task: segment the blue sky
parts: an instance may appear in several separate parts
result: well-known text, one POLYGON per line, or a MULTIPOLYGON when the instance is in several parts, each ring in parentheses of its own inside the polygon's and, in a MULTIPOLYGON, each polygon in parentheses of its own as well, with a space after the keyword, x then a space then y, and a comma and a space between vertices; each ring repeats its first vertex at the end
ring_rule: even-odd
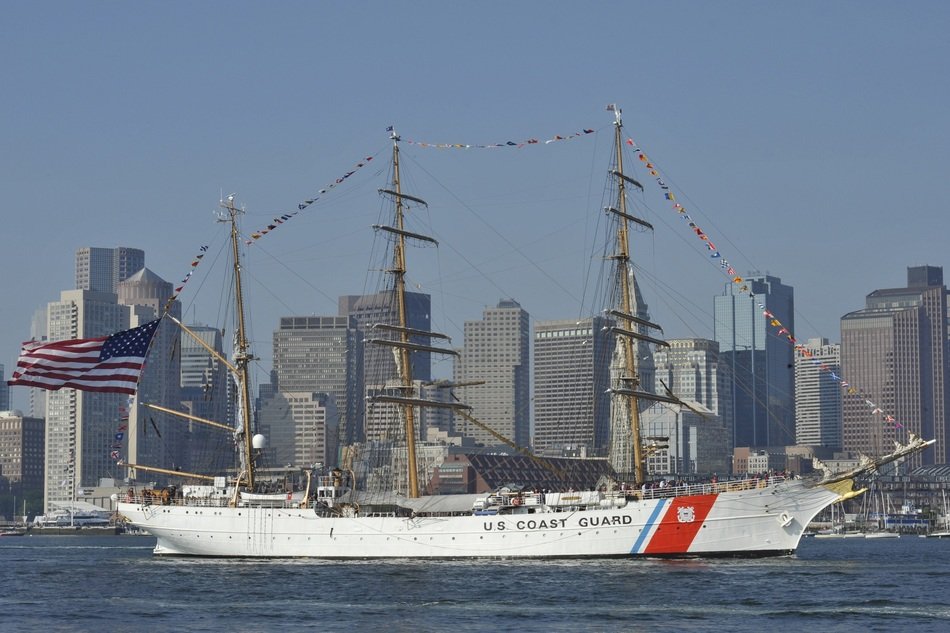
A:
MULTIPOLYGON (((9 374, 34 311, 74 284, 74 251, 81 246, 130 246, 145 249, 148 267, 172 283, 183 278, 199 245, 222 242, 212 214, 222 193, 236 193, 249 212, 243 227, 248 233, 311 196, 371 154, 377 160, 248 250, 249 292, 254 299, 253 332, 261 356, 269 357, 271 332, 282 314, 335 314, 337 296, 373 290, 366 280, 388 145, 385 127, 393 124, 406 140, 481 144, 598 130, 580 139, 512 150, 434 150, 403 144, 409 191, 430 201, 418 225, 440 237, 440 249, 419 254, 413 285, 432 294, 434 324, 461 340, 461 324, 508 295, 539 319, 573 318, 583 313, 584 285, 610 141, 609 101, 622 104, 627 132, 661 169, 695 219, 739 272, 770 272, 795 288, 797 337, 839 338, 839 317, 863 306, 864 295, 876 288, 902 286, 907 265, 947 265, 945 202, 950 198, 950 119, 946 114, 950 53, 950 5, 940 2, 427 2, 7 2, 0 7, 0 188, 2 192, 0 358, 9 374)), ((728 283, 670 208, 654 198, 647 211, 658 230, 636 242, 646 300, 669 336, 712 336, 711 299, 728 283)), ((181 297, 189 317, 216 324, 220 297, 196 274, 181 297)), ((26 407, 21 388, 13 388, 15 406, 26 407)))

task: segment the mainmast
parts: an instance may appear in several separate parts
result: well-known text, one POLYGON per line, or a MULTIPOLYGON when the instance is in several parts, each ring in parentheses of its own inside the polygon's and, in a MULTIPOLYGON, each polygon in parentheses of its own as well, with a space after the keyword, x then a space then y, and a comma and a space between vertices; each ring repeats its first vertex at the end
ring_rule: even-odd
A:
POLYGON ((629 221, 652 230, 651 224, 628 213, 626 191, 629 184, 642 190, 640 183, 623 173, 622 130, 621 109, 612 103, 607 109, 615 113, 615 132, 614 137, 616 169, 610 172, 615 179, 618 193, 616 207, 608 207, 606 211, 616 216, 617 224, 615 239, 615 250, 611 257, 615 262, 616 279, 619 289, 618 305, 607 313, 616 319, 617 325, 609 329, 618 337, 622 357, 619 384, 610 389, 614 396, 627 399, 626 411, 631 443, 635 482, 638 486, 646 480, 645 458, 646 454, 641 433, 639 399, 644 398, 678 403, 675 399, 659 397, 641 390, 634 339, 662 345, 669 345, 663 341, 646 335, 640 331, 644 328, 661 329, 657 325, 637 316, 633 297, 635 292, 629 242, 629 221))
POLYGON ((416 343, 411 340, 412 336, 450 340, 446 335, 413 328, 409 325, 405 283, 406 269, 406 243, 408 238, 437 245, 437 241, 431 237, 405 230, 406 202, 427 206, 423 199, 402 192, 400 176, 398 136, 394 130, 391 136, 393 144, 393 176, 392 189, 380 189, 379 193, 393 198, 395 205, 393 225, 374 225, 375 229, 391 234, 394 243, 392 268, 388 271, 393 277, 396 324, 374 324, 372 329, 387 332, 395 336, 391 338, 373 338, 366 342, 395 348, 399 396, 380 394, 371 397, 371 401, 392 403, 400 407, 406 439, 408 485, 407 496, 411 498, 420 497, 416 448, 416 431, 415 406, 424 406, 459 408, 468 408, 463 405, 426 400, 415 394, 410 355, 412 351, 457 355, 455 350, 416 343))
MULTIPOLYGON (((399 158, 398 136, 394 130, 391 136, 393 144, 393 185, 395 193, 395 210, 394 223, 396 228, 392 273, 394 277, 394 285, 397 313, 398 338, 403 345, 397 348, 398 360, 398 377, 401 382, 402 394, 412 394, 412 371, 410 359, 408 322, 405 285, 406 264, 405 247, 404 209, 401 188, 399 158)), ((406 404, 403 409, 406 440, 408 479, 408 496, 414 498, 419 496, 418 475, 416 455, 414 407, 406 404)))
POLYGON ((238 390, 242 412, 242 427, 240 431, 243 436, 243 446, 244 466, 248 490, 254 490, 255 480, 255 471, 252 447, 250 383, 248 365, 254 357, 248 352, 249 346, 246 334, 245 317, 239 246, 239 235, 236 217, 244 211, 234 206, 234 196, 230 195, 220 206, 227 212, 227 217, 222 218, 222 221, 230 222, 230 234, 232 249, 233 268, 235 291, 235 307, 237 322, 234 358, 235 374, 238 384, 238 390))

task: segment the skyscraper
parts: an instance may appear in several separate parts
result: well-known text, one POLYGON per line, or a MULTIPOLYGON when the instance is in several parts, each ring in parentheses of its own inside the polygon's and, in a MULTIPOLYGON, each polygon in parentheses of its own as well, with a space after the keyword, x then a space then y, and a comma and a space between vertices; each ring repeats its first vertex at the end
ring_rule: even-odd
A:
POLYGON ((669 347, 658 347, 654 354, 654 362, 656 374, 655 393, 664 394, 668 388, 679 398, 700 404, 723 419, 727 419, 731 408, 731 383, 729 379, 729 367, 721 361, 718 342, 706 339, 696 338, 694 339, 668 339, 669 347))
POLYGON ((800 351, 795 353, 795 388, 796 444, 826 447, 837 450, 841 448, 842 398, 840 382, 834 379, 840 374, 841 356, 840 344, 829 344, 827 339, 817 338, 808 340, 804 347, 809 352, 807 356, 800 351))
POLYGON ((268 440, 268 453, 274 466, 289 465, 300 468, 309 468, 318 464, 327 465, 336 465, 337 431, 336 422, 339 418, 333 398, 327 395, 310 392, 281 391, 264 400, 260 410, 260 425, 268 440))
MULTIPOLYGON (((47 393, 46 404, 45 474, 44 495, 45 510, 49 511, 53 504, 72 502, 77 486, 97 486, 99 478, 117 476, 118 472, 111 454, 117 430, 116 421, 122 409, 127 406, 128 397, 122 394, 87 392, 66 388, 47 393)), ((129 327, 129 308, 119 305, 115 294, 85 290, 62 291, 59 301, 47 304, 48 341, 106 336, 129 327)))
POLYGON ((769 275, 758 275, 744 280, 748 290, 744 291, 729 282, 723 295, 714 298, 714 336, 720 347, 720 362, 729 365, 732 381, 732 417, 725 421, 733 436, 732 447, 750 446, 755 447, 784 446, 794 442, 794 364, 793 347, 785 337, 777 335, 763 314, 762 306, 790 332, 794 332, 794 299, 793 288, 782 283, 779 278, 769 275))
MULTIPOLYGON (((170 468, 182 468, 185 462, 186 440, 188 425, 182 418, 154 410, 146 410, 138 406, 131 406, 128 412, 128 432, 120 453, 128 463, 170 468)), ((181 411, 180 362, 180 329, 170 321, 164 321, 156 332, 149 350, 147 363, 141 377, 134 403, 150 403, 181 411)), ((161 317, 166 304, 173 293, 173 285, 146 268, 142 268, 116 284, 118 303, 129 308, 131 328, 161 317)), ((170 316, 180 318, 180 303, 175 300, 169 307, 170 316)), ((150 479, 162 479, 151 474, 150 479)))
POLYGON ((138 249, 126 247, 107 248, 91 247, 84 247, 77 250, 75 270, 76 280, 76 289, 81 289, 115 293, 119 282, 123 281, 145 267, 145 256, 144 251, 138 249))
MULTIPOLYGON (((231 390, 230 374, 226 367, 190 334, 180 331, 180 380, 182 404, 186 414, 234 426, 234 403, 231 390)), ((188 422, 184 470, 191 472, 201 472, 218 469, 231 465, 233 461, 232 451, 209 451, 207 447, 222 447, 225 441, 232 441, 221 431, 202 424, 188 422)), ((223 343, 221 330, 207 326, 189 325, 190 331, 210 348, 223 355, 223 343)))
POLYGON ((670 390, 676 397, 687 403, 690 407, 679 407, 655 403, 640 417, 645 436, 666 437, 668 448, 658 450, 648 457, 650 472, 660 474, 722 473, 728 470, 731 437, 722 421, 731 413, 731 384, 728 366, 721 362, 718 342, 706 339, 668 339, 669 347, 658 347, 654 353, 654 363, 656 368, 655 393, 663 394, 670 390))
MULTIPOLYGON (((351 386, 359 396, 351 407, 353 412, 353 424, 346 423, 346 442, 361 441, 365 436, 365 394, 385 388, 387 382, 396 378, 396 366, 391 348, 380 345, 358 344, 355 361, 357 369, 355 373, 357 384, 351 386)), ((399 322, 394 291, 387 291, 369 295, 349 295, 339 297, 339 316, 352 317, 357 329, 358 341, 373 338, 393 338, 398 336, 397 332, 372 328, 377 324, 394 324, 399 322)), ((405 296, 407 305, 406 319, 409 328, 414 330, 429 331, 431 322, 430 311, 431 298, 428 294, 406 292, 405 296)), ((422 351, 414 351, 409 355, 413 380, 431 381, 431 353, 422 351)), ((409 338, 413 343, 428 345, 430 341, 428 336, 413 335, 409 338)))
MULTIPOLYGON (((455 367, 455 379, 457 383, 484 382, 484 384, 458 387, 457 394, 462 401, 471 407, 472 417, 521 446, 528 446, 530 439, 530 397, 529 314, 513 299, 503 299, 493 308, 484 309, 482 320, 464 322, 464 347, 455 367)), ((493 445, 499 443, 489 433, 458 415, 455 419, 456 431, 485 445, 493 445)))
POLYGON ((910 459, 912 465, 948 462, 947 421, 950 392, 948 372, 948 294, 940 267, 922 266, 908 268, 908 287, 876 290, 866 297, 866 308, 842 316, 841 364, 843 376, 851 385, 843 395, 843 446, 845 450, 873 454, 892 449, 894 440, 905 441, 908 431, 937 442, 934 447, 910 459))
POLYGON ((557 457, 566 449, 574 450, 583 448, 590 456, 605 455, 609 444, 610 404, 608 391, 609 383, 609 359, 612 339, 605 329, 608 321, 600 316, 577 321, 573 320, 539 321, 534 326, 534 447, 537 452, 557 457))
MULTIPOLYGON (((222 395, 219 391, 226 388, 226 373, 220 361, 212 356, 210 352, 190 335, 181 333, 181 344, 180 381, 184 401, 208 399, 209 392, 222 395)), ((189 325, 189 329, 209 347, 219 353, 223 354, 222 334, 220 329, 199 325, 189 325)), ((213 419, 223 419, 223 415, 192 414, 213 419)))
POLYGON ((332 405, 327 408, 334 418, 328 421, 331 427, 347 436, 347 428, 351 426, 360 400, 360 393, 355 390, 357 381, 350 379, 356 376, 358 365, 358 336, 355 317, 346 316, 291 316, 281 318, 278 329, 273 333, 273 354, 275 386, 279 393, 314 393, 325 394, 332 399, 332 405))
MULTIPOLYGON (((47 304, 35 310, 30 327, 30 340, 41 342, 46 341, 48 336, 48 325, 47 304)), ((46 399, 48 392, 43 389, 32 387, 29 390, 29 409, 31 417, 41 418, 45 418, 46 412, 46 399)))
POLYGON ((5 375, 4 365, 0 363, 0 411, 7 411, 11 409, 9 386, 7 384, 7 379, 5 375))

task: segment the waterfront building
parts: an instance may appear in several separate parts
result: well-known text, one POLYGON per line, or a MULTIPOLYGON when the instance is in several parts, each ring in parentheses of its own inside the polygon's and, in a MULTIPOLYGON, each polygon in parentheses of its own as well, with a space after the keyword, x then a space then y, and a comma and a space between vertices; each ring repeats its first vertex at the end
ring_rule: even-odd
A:
MULTIPOLYGON (((460 400, 471 407, 470 414, 478 421, 521 446, 528 446, 530 439, 530 362, 529 315, 514 299, 503 299, 494 307, 485 309, 481 320, 465 321, 464 326, 464 345, 455 365, 454 378, 458 386, 456 393, 460 400)), ((499 441, 486 431, 461 416, 455 416, 455 430, 483 445, 496 445, 499 441)))
POLYGON ((948 370, 948 291, 943 282, 942 267, 920 266, 907 268, 907 288, 877 289, 866 296, 866 308, 845 315, 841 320, 841 363, 843 376, 851 385, 843 394, 843 448, 848 451, 872 454, 890 451, 895 440, 905 441, 908 432, 937 441, 933 447, 909 459, 911 466, 948 463, 948 411, 950 392, 948 370))
POLYGON ((0 410, 0 478, 6 482, 0 489, 9 488, 21 494, 27 491, 41 492, 43 488, 44 474, 44 457, 45 425, 44 420, 23 415, 18 411, 0 410))
POLYGON ((726 284, 724 294, 714 298, 714 337, 720 347, 720 362, 729 366, 731 378, 732 404, 731 419, 725 420, 732 433, 732 446, 764 447, 791 445, 794 441, 794 366, 793 347, 784 335, 780 335, 770 321, 777 321, 789 332, 794 332, 794 288, 782 283, 780 278, 769 275, 753 275, 745 279, 741 287, 731 282, 726 284), (767 311, 774 316, 770 319, 762 314, 767 311))
POLYGON ((556 320, 536 322, 534 326, 534 430, 533 445, 536 453, 553 456, 583 450, 585 455, 605 455, 609 444, 610 405, 609 394, 609 360, 612 339, 605 329, 609 322, 601 316, 579 320, 556 320))
POLYGON ((839 344, 830 344, 827 339, 815 338, 807 341, 804 345, 807 355, 799 348, 795 354, 795 387, 796 445, 820 446, 836 450, 841 450, 842 392, 840 381, 841 350, 839 344))
POLYGON ((535 489, 539 488, 550 492, 594 489, 606 477, 613 477, 614 473, 606 459, 580 459, 551 457, 540 460, 521 454, 507 454, 500 452, 482 453, 452 450, 434 470, 428 488, 430 494, 482 494, 496 490, 503 486, 520 485, 535 489))

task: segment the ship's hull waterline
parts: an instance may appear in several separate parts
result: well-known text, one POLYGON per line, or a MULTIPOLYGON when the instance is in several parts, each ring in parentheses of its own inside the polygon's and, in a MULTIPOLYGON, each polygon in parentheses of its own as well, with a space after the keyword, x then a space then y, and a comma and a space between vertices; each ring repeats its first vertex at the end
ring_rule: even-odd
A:
POLYGON ((635 556, 750 556, 783 555, 794 552, 808 523, 825 507, 842 498, 842 486, 810 486, 799 480, 789 480, 749 490, 628 501, 624 507, 553 511, 538 508, 534 513, 452 516, 320 516, 312 508, 236 507, 185 505, 151 505, 134 502, 120 502, 117 510, 134 525, 149 532, 157 538, 155 554, 193 556, 242 557, 302 557, 328 559, 420 558, 561 558, 635 556))

